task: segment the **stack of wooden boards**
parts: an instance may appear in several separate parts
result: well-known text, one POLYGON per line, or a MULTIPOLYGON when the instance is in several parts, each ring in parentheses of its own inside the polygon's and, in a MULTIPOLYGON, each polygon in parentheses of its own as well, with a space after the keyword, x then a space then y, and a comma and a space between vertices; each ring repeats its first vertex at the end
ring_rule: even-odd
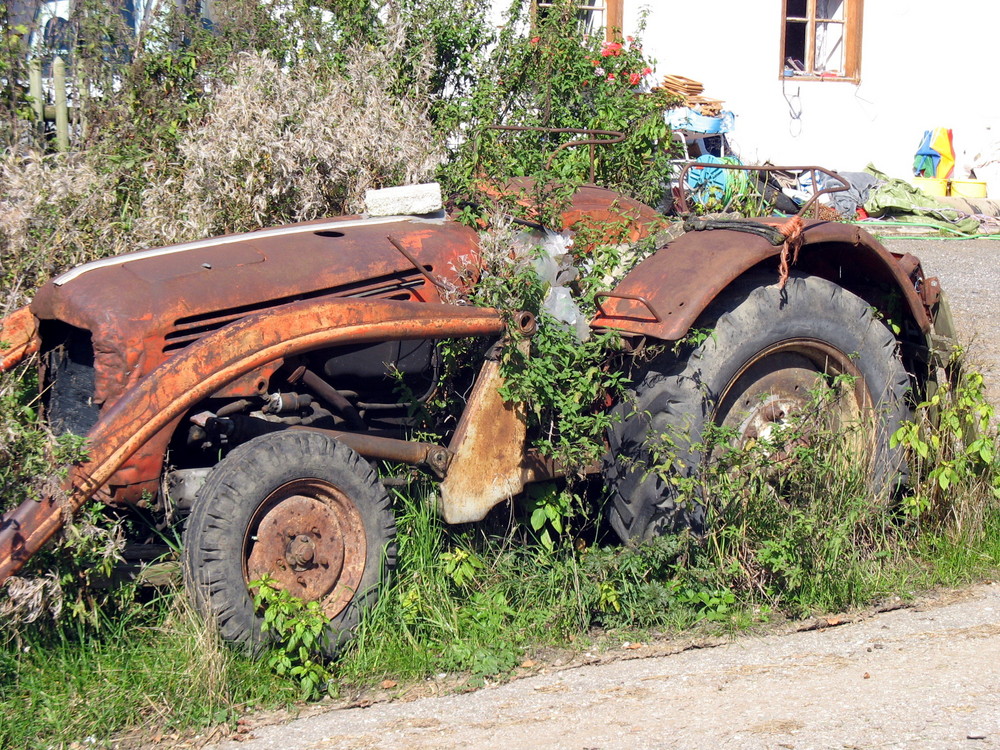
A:
POLYGON ((704 87, 702 83, 682 76, 669 74, 664 77, 659 88, 675 94, 682 98, 685 106, 705 116, 714 117, 719 116, 723 109, 724 101, 703 96, 704 87))

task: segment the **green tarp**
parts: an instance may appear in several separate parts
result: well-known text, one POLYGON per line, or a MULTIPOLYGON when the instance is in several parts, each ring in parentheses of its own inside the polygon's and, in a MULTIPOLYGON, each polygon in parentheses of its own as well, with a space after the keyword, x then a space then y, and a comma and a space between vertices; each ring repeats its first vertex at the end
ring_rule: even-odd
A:
POLYGON ((870 217, 889 219, 899 222, 936 225, 943 229, 973 235, 979 232, 980 222, 973 218, 963 218, 960 212, 943 204, 928 194, 902 180, 889 177, 869 164, 865 170, 878 179, 879 183, 871 189, 864 206, 870 217))

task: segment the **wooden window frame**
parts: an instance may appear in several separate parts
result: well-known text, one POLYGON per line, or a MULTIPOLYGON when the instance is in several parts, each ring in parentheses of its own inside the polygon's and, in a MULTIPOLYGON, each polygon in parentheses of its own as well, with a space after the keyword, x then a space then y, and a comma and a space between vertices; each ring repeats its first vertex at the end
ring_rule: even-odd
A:
POLYGON ((799 81, 807 80, 852 82, 856 84, 860 82, 861 70, 862 26, 864 0, 844 0, 844 21, 817 18, 817 0, 806 0, 806 16, 790 16, 788 9, 788 0, 782 0, 781 35, 779 54, 779 77, 799 81), (816 30, 818 23, 832 23, 843 24, 844 51, 843 55, 844 69, 839 75, 830 75, 815 71, 816 30), (786 76, 786 37, 789 18, 806 23, 806 46, 804 63, 808 66, 804 72, 786 76))
MULTIPOLYGON (((573 3, 579 10, 584 11, 591 10, 604 12, 605 16, 604 23, 605 41, 613 41, 621 38, 623 23, 623 8, 624 0, 579 0, 573 3)), ((551 7, 554 3, 549 0, 544 2, 535 2, 532 6, 533 11, 539 7, 551 7)))

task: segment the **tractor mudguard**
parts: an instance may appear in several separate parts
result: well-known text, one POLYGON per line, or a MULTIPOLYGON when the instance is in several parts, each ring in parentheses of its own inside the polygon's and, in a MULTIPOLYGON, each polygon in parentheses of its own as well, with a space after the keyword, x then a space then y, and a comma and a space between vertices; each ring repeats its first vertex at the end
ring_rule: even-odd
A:
MULTIPOLYGON (((592 323, 594 327, 613 328, 626 333, 673 341, 683 338, 710 303, 737 278, 755 266, 772 267, 778 283, 777 259, 782 249, 759 234, 739 230, 715 228, 703 231, 691 231, 671 242, 643 261, 600 301, 600 308, 592 323)), ((881 310, 886 290, 874 291, 873 286, 899 290, 905 308, 921 332, 927 335, 931 326, 931 310, 940 295, 937 279, 924 279, 922 269, 913 256, 896 257, 870 235, 856 226, 833 222, 812 221, 803 223, 801 250, 794 269, 826 278, 846 288, 881 310)), ((761 222, 777 227, 783 220, 765 220, 761 222)))
POLYGON ((391 300, 328 299, 296 302, 250 315, 208 334, 164 361, 130 388, 103 414, 87 436, 88 460, 72 466, 64 486, 66 500, 51 497, 27 501, 0 520, 0 584, 13 574, 62 526, 65 511, 75 512, 94 495, 137 450, 187 411, 235 379, 282 358, 325 347, 396 340, 499 335, 506 327, 498 312, 491 309, 391 300))

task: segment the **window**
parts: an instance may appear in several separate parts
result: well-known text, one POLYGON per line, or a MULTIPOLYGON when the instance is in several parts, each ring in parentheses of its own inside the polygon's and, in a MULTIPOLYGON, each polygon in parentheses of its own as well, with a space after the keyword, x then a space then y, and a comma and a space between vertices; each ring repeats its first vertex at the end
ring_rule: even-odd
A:
POLYGON ((856 82, 860 80, 861 41, 863 0, 784 0, 780 76, 824 80, 847 80, 856 82))
MULTIPOLYGON (((621 33, 623 22, 623 0, 590 0, 588 1, 575 3, 579 19, 587 32, 595 32, 603 28, 606 40, 610 41, 621 33)), ((536 2, 536 7, 541 14, 559 3, 540 1, 536 2)))

